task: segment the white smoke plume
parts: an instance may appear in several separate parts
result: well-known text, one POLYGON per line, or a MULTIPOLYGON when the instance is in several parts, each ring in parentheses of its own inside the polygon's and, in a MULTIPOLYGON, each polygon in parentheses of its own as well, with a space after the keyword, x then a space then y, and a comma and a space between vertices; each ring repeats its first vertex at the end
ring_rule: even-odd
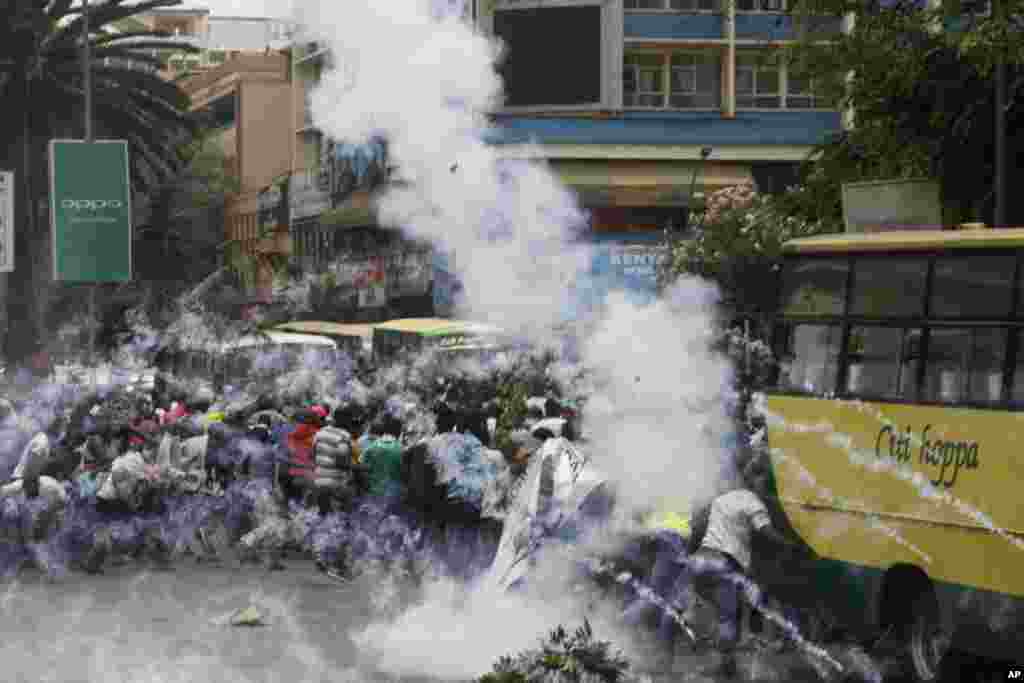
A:
POLYGON ((390 159, 401 179, 379 202, 380 221, 402 227, 409 234, 455 252, 456 268, 464 283, 467 297, 459 314, 493 322, 511 331, 536 337, 557 323, 565 311, 568 281, 586 264, 586 251, 566 246, 584 220, 570 192, 560 185, 547 167, 535 163, 503 161, 497 149, 484 143, 487 113, 500 101, 501 83, 494 69, 499 47, 446 8, 425 0, 398 0, 381 5, 373 3, 316 4, 302 8, 298 15, 311 32, 330 47, 335 65, 312 95, 312 111, 315 124, 334 138, 357 144, 378 136, 387 140, 390 159))
POLYGON ((636 307, 620 296, 611 296, 605 317, 583 347, 584 363, 594 371, 592 391, 584 416, 583 428, 597 465, 615 481, 625 503, 667 505, 677 512, 687 512, 690 500, 711 493, 711 485, 722 472, 725 439, 729 431, 724 398, 729 388, 730 368, 728 358, 711 350, 716 335, 715 312, 717 293, 712 286, 693 278, 680 281, 652 306, 636 307))

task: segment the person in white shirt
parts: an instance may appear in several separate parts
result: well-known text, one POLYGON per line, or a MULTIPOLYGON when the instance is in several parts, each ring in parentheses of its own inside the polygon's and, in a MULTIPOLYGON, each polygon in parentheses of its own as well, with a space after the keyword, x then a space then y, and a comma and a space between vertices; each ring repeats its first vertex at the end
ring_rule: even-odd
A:
POLYGON ((769 512, 761 497, 768 493, 769 466, 765 459, 755 457, 743 468, 743 482, 746 486, 729 491, 715 498, 711 504, 706 531, 695 554, 685 561, 692 573, 696 592, 718 609, 718 646, 722 656, 716 675, 731 677, 736 675, 735 650, 740 638, 741 608, 752 560, 751 551, 754 534, 768 538, 777 546, 791 551, 804 549, 773 528, 769 512))

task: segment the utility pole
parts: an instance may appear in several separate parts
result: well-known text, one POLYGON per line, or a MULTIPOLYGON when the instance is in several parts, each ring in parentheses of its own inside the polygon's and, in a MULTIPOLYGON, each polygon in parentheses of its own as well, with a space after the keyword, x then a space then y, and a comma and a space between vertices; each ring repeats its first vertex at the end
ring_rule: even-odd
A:
MULTIPOLYGON (((1006 226, 1007 191, 1006 176, 1006 129, 1005 114, 1007 94, 1006 89, 1006 67, 1004 50, 997 46, 998 54, 995 66, 994 129, 995 164, 994 173, 994 196, 993 227, 997 228, 1006 226)), ((1005 21, 1002 0, 993 0, 992 5, 993 18, 1000 22, 1005 21)))
MULTIPOLYGON (((89 0, 82 0, 82 68, 84 99, 84 121, 85 143, 90 143, 94 142, 93 119, 93 99, 91 70, 90 21, 90 15, 89 0)), ((93 365, 93 386, 98 384, 98 360, 96 356, 96 349, 99 326, 97 301, 98 293, 98 284, 92 283, 90 287, 89 305, 90 313, 90 344, 89 353, 90 361, 93 365)))
POLYGON ((89 0, 83 0, 83 26, 82 37, 83 43, 82 58, 84 101, 85 141, 89 143, 93 142, 92 82, 91 71, 91 47, 89 42, 90 28, 90 15, 89 0))

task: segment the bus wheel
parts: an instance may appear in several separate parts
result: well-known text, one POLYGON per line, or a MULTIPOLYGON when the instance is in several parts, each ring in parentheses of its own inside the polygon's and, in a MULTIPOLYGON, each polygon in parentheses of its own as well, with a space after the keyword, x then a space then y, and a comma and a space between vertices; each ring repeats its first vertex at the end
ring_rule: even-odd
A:
POLYGON ((944 664, 951 647, 951 636, 940 622, 938 605, 933 589, 929 586, 921 591, 911 603, 907 626, 907 663, 912 680, 922 683, 932 683, 940 680, 944 664))

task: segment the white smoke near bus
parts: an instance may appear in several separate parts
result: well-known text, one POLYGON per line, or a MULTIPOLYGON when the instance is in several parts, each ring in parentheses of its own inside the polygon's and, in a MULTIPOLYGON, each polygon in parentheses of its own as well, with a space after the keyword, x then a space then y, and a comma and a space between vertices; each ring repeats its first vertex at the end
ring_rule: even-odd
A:
MULTIPOLYGON (((309 3, 297 11, 309 37, 329 48, 334 64, 311 94, 313 123, 328 135, 351 144, 384 138, 399 179, 378 202, 380 220, 454 252, 466 297, 461 315, 491 322, 537 342, 546 341, 569 309, 570 283, 586 273, 591 255, 573 242, 586 222, 572 195, 542 163, 502 161, 498 148, 484 143, 487 113, 500 103, 502 85, 493 65, 500 57, 499 47, 462 20, 459 11, 425 0, 396 0, 386 3, 309 3)), ((725 420, 720 401, 729 376, 726 360, 710 353, 715 296, 708 286, 693 280, 679 285, 665 303, 639 309, 622 297, 610 300, 597 333, 582 354, 598 383, 586 420, 597 464, 624 488, 626 500, 650 502, 642 488, 653 485, 656 496, 680 502, 705 490, 717 471, 725 420)), ((542 630, 579 617, 576 606, 553 603, 538 614, 534 606, 511 598, 501 601, 469 598, 460 609, 435 596, 426 603, 354 636, 398 673, 409 669, 442 676, 479 674, 481 666, 530 643, 542 630), (528 640, 516 642, 488 626, 502 623, 501 633, 519 632, 528 640)))

